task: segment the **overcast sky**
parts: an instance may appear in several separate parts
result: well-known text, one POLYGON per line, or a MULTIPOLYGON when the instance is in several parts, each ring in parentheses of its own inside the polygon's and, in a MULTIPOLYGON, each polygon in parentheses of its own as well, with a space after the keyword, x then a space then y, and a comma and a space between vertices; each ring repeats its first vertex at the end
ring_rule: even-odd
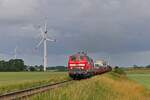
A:
POLYGON ((102 58, 108 60, 112 65, 129 66, 136 64, 139 65, 145 65, 150 64, 150 25, 150 0, 87 0, 0 0, 0 55, 1 59, 9 59, 13 57, 14 53, 13 53, 16 46, 18 47, 17 54, 18 58, 23 58, 26 64, 43 64, 43 46, 39 47, 36 51, 32 51, 40 40, 39 33, 39 26, 44 24, 45 15, 47 17, 48 29, 48 33, 50 37, 58 39, 56 43, 48 43, 49 66, 56 65, 67 65, 67 57, 71 54, 73 54, 81 50, 87 51, 90 56, 94 58, 94 60, 102 58))

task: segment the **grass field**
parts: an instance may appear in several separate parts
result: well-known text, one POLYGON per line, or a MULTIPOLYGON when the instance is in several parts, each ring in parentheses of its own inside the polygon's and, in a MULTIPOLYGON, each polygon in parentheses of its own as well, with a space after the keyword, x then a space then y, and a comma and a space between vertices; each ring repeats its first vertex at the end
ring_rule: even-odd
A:
POLYGON ((96 76, 88 79, 77 81, 72 82, 72 84, 70 84, 66 85, 66 86, 51 90, 48 92, 43 93, 38 95, 36 95, 27 99, 34 100, 149 100, 150 96, 150 91, 144 88, 144 87, 137 83, 128 79, 126 76, 120 76, 111 72, 112 73, 108 73, 101 75, 96 76))
POLYGON ((0 94, 1 94, 12 91, 17 90, 23 89, 31 87, 33 87, 45 84, 52 83, 68 79, 68 76, 66 72, 0 72, 0 94))
POLYGON ((128 74, 150 74, 150 69, 129 69, 125 72, 128 74))
MULTIPOLYGON (((127 71, 127 77, 123 75, 119 75, 115 73, 111 72, 100 75, 95 76, 91 78, 82 80, 74 81, 70 84, 68 84, 63 87, 57 88, 44 93, 39 94, 26 99, 33 100, 149 100, 150 96, 150 75, 149 70, 131 70, 127 71)), ((67 72, 0 72, 0 94, 16 90, 24 89, 26 88, 33 87, 49 83, 54 83, 60 81, 65 80, 69 78, 67 72)))
POLYGON ((150 68, 149 70, 147 69, 148 70, 144 69, 134 69, 136 70, 131 70, 127 71, 127 75, 129 79, 133 80, 141 84, 147 88, 150 89, 150 68))

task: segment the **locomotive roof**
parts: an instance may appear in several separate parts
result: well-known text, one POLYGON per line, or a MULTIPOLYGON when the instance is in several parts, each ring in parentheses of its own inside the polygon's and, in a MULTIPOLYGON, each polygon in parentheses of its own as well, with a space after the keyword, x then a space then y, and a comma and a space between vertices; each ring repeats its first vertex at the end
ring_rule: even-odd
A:
POLYGON ((79 52, 70 56, 83 56, 89 59, 93 59, 87 55, 87 54, 83 52, 79 52))
POLYGON ((71 56, 87 56, 87 54, 79 52, 73 55, 71 56))

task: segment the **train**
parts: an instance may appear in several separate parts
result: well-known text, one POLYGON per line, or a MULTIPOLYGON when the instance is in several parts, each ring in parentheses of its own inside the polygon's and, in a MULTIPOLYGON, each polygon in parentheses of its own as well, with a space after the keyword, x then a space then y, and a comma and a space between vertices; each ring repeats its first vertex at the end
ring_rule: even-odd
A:
POLYGON ((74 54, 70 56, 69 55, 68 65, 67 67, 69 76, 73 79, 79 79, 88 78, 92 76, 100 74, 111 71, 112 70, 111 66, 107 65, 106 62, 102 61, 97 62, 99 63, 94 64, 94 62, 92 58, 87 55, 87 53, 83 52, 79 52, 75 54, 74 54))

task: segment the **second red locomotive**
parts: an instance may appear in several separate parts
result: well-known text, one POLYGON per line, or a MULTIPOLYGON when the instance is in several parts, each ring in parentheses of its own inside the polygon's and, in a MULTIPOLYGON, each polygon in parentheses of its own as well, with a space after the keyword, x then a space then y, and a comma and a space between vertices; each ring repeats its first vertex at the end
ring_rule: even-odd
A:
POLYGON ((103 73, 109 71, 111 71, 111 67, 107 65, 106 66, 96 67, 95 68, 93 59, 88 56, 87 55, 87 54, 83 52, 79 52, 76 54, 72 55, 69 57, 68 66, 69 76, 74 79, 78 79, 85 78, 95 75, 103 73))

